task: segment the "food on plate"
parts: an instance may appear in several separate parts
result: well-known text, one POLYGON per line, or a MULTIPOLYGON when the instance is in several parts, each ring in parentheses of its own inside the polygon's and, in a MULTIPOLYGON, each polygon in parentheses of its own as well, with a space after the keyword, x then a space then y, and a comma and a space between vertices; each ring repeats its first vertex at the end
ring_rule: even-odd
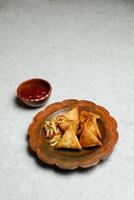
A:
POLYGON ((95 126, 96 130, 97 137, 100 139, 102 139, 99 129, 97 123, 97 119, 101 118, 100 117, 100 116, 94 113, 83 110, 80 110, 80 131, 82 131, 84 124, 83 122, 90 118, 92 120, 92 124, 95 126))
POLYGON ((64 114, 65 117, 72 122, 74 128, 76 133, 77 133, 77 130, 79 126, 79 112, 78 107, 79 106, 75 107, 69 111, 64 114))
POLYGON ((48 120, 44 122, 44 127, 46 135, 46 138, 50 138, 49 139, 53 137, 55 136, 53 135, 60 135, 63 133, 61 131, 56 125, 53 121, 48 121, 48 120))
POLYGON ((89 116, 90 112, 84 110, 80 110, 79 113, 79 118, 80 122, 84 122, 88 116, 89 116))
POLYGON ((82 147, 86 147, 97 146, 101 146, 102 144, 102 143, 97 136, 97 130, 91 118, 87 118, 85 122, 84 120, 83 130, 80 136, 80 139, 79 140, 82 147))
POLYGON ((78 121, 79 119, 79 112, 78 107, 76 107, 72 109, 64 114, 64 116, 70 120, 73 120, 78 121))
POLYGON ((55 146, 61 138, 61 135, 55 135, 49 142, 50 146, 55 146))
POLYGON ((70 124, 70 120, 63 115, 58 115, 55 120, 54 120, 56 125, 63 131, 66 131, 70 124))
POLYGON ((96 130, 95 132, 97 137, 98 137, 101 141, 102 137, 99 130, 97 123, 97 119, 99 119, 101 117, 99 116, 95 114, 96 115, 91 115, 92 120, 91 118, 92 122, 92 125, 93 123, 96 130))
POLYGON ((76 135, 78 134, 79 122, 80 121, 73 120, 69 122, 72 124, 72 125, 75 131, 76 135))
POLYGON ((45 121, 44 124, 45 135, 48 140, 49 138, 49 142, 50 146, 52 146, 56 149, 75 149, 80 150, 83 148, 97 146, 101 146, 102 144, 102 139, 101 134, 98 127, 97 120, 100 119, 100 116, 94 113, 87 111, 83 110, 79 110, 78 107, 73 108, 67 112, 61 115, 58 115, 53 119, 45 121))
POLYGON ((55 148, 57 149, 61 148, 74 149, 82 149, 82 148, 75 133, 74 129, 72 125, 69 126, 69 127, 65 132, 63 136, 56 145, 55 148))

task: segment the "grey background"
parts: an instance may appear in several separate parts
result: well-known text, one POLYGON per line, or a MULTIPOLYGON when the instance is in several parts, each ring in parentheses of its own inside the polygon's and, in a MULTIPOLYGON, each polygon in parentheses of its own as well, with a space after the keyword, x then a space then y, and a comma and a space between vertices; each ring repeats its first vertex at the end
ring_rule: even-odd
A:
POLYGON ((53 200, 57 199, 62 200, 72 200, 76 199, 105 200, 109 199, 116 200, 133 200, 134 190, 134 94, 134 1, 126 0, 54 0, 45 1, 41 0, 0 0, 0 90, 1 94, 0 103, 0 200, 46 200, 44 199, 53 200), (117 120, 120 139, 113 153, 109 159, 95 167, 89 170, 66 173, 47 167, 43 167, 37 163, 34 157, 28 153, 26 136, 28 127, 34 115, 42 109, 25 109, 15 103, 16 88, 21 81, 28 79, 34 77, 40 77, 49 80, 53 87, 53 93, 48 103, 59 101, 69 98, 86 99, 106 107, 117 120))

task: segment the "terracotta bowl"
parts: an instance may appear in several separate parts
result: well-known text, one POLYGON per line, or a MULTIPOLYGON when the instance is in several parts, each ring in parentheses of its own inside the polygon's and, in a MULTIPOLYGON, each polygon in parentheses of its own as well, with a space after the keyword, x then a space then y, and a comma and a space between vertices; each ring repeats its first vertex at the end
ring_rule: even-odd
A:
POLYGON ((101 161, 102 160, 106 159, 112 152, 116 143, 117 143, 118 139, 117 124, 114 118, 110 116, 109 112, 104 108, 92 102, 81 100, 80 101, 71 99, 69 100, 65 100, 61 102, 54 103, 48 106, 42 111, 37 114, 34 118, 33 121, 29 127, 28 131, 29 137, 29 142, 30 146, 32 149, 37 155, 40 160, 50 165, 56 165, 60 168, 69 170, 79 168, 86 168, 95 165, 101 161), (85 110, 93 112, 100 115, 100 119, 98 122, 99 129, 102 136, 102 141, 103 145, 100 147, 89 148, 85 150, 85 149, 78 151, 56 150, 48 144, 48 142, 45 138, 43 132, 44 134, 43 126, 42 126, 44 121, 54 115, 55 115, 60 112, 65 111, 65 109, 69 109, 73 108, 77 103, 79 107, 79 108, 85 110))
POLYGON ((25 104, 28 106, 33 107, 39 107, 44 105, 46 100, 47 100, 51 93, 52 89, 52 88, 49 82, 45 80, 37 78, 35 78, 23 82, 18 86, 17 91, 17 95, 20 100, 25 104))

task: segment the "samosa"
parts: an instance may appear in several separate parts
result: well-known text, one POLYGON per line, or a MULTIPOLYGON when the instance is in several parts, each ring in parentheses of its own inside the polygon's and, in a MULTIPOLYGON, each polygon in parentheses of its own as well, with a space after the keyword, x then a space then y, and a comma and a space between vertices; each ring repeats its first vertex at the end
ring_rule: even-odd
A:
POLYGON ((74 107, 74 108, 65 113, 64 116, 70 120, 80 121, 79 120, 79 114, 78 107, 74 107))
POLYGON ((63 115, 59 115, 58 117, 57 115, 55 122, 56 120, 56 125, 60 127, 59 128, 63 131, 66 131, 68 128, 70 124, 70 120, 63 115))
POLYGON ((99 129, 97 123, 97 119, 101 118, 100 117, 99 115, 88 111, 82 110, 80 110, 80 128, 79 132, 81 132, 83 128, 84 123, 82 123, 88 119, 89 120, 90 119, 94 125, 96 129, 96 134, 99 139, 102 139, 99 129))
POLYGON ((72 125, 73 124, 71 124, 68 129, 67 129, 62 137, 56 145, 55 148, 56 149, 64 148, 69 149, 78 149, 78 150, 82 149, 82 148, 75 133, 75 131, 72 125))
POLYGON ((88 118, 87 120, 83 122, 83 130, 80 136, 80 139, 79 140, 82 147, 86 147, 97 146, 101 146, 102 144, 102 143, 97 136, 98 135, 97 130, 91 118, 90 119, 88 118))
POLYGON ((100 139, 102 139, 102 137, 98 127, 97 120, 97 119, 101 118, 97 115, 95 114, 92 115, 92 120, 96 130, 96 136, 100 139))
POLYGON ((75 129, 75 134, 77 134, 77 130, 79 126, 79 112, 78 107, 79 106, 75 107, 64 114, 65 117, 70 120, 73 125, 74 131, 75 129))

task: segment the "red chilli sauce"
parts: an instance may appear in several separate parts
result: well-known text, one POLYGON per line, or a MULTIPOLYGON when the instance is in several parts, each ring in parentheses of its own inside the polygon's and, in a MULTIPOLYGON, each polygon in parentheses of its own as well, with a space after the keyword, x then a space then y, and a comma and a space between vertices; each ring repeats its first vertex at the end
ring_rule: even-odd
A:
POLYGON ((34 84, 26 88, 21 92, 21 96, 25 98, 26 99, 30 99, 28 100, 35 99, 40 99, 42 98, 48 93, 49 89, 47 86, 44 86, 40 84, 35 83, 37 84, 34 84))

